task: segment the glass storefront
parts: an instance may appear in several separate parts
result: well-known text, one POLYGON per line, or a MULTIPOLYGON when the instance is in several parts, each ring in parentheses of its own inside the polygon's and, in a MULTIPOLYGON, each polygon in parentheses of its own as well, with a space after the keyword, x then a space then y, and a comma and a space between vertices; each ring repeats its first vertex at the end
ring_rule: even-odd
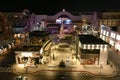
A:
POLYGON ((98 65, 98 61, 99 63, 98 58, 90 58, 88 59, 81 59, 81 64, 84 65, 98 65))
POLYGON ((39 53, 25 52, 20 53, 22 52, 16 52, 16 63, 19 64, 24 64, 24 67, 36 67, 37 64, 39 64, 39 53))
POLYGON ((36 64, 39 64, 39 57, 27 57, 23 56, 25 57, 19 57, 17 58, 18 62, 18 64, 24 64, 24 67, 29 66, 36 66, 36 64))
POLYGON ((91 50, 89 49, 83 49, 85 50, 81 49, 81 64, 84 65, 98 65, 99 63, 100 50, 98 49, 91 50))

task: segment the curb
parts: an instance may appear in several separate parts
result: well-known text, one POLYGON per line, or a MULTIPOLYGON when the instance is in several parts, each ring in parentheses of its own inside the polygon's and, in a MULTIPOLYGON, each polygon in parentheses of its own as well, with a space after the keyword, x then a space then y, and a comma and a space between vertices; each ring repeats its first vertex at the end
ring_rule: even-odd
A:
POLYGON ((16 74, 33 74, 44 71, 48 71, 59 72, 77 72, 86 73, 90 75, 90 76, 101 77, 112 77, 118 75, 116 73, 107 75, 104 75, 100 74, 102 75, 91 73, 93 72, 86 71, 74 70, 39 70, 37 71, 25 73, 21 72, 13 72, 16 74))

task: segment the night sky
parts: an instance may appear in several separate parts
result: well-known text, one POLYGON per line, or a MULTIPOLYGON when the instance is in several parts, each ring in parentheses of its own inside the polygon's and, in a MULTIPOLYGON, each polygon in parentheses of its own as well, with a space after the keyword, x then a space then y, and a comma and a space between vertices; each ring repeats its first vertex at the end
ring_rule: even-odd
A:
POLYGON ((55 14, 63 9, 66 9, 64 10, 74 13, 72 12, 76 13, 74 12, 89 11, 101 10, 110 9, 120 9, 120 5, 119 0, 0 0, 0 11, 13 12, 22 12, 24 8, 25 9, 29 9, 30 12, 32 12, 40 14, 55 14))

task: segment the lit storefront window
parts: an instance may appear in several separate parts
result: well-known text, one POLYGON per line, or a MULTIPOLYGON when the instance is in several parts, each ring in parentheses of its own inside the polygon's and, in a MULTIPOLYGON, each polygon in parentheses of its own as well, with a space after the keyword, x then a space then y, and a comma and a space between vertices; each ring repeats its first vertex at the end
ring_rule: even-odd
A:
POLYGON ((88 49, 90 49, 90 44, 88 44, 88 49))
POLYGON ((107 51, 107 45, 104 45, 104 50, 107 51))
POLYGON ((115 38, 115 36, 116 34, 112 32, 110 36, 111 38, 115 38))
POLYGON ((106 31, 104 29, 103 34, 106 35, 106 31))
POLYGON ((99 49, 99 45, 96 45, 96 49, 99 49))
POLYGON ((86 45, 83 45, 83 49, 86 49, 86 45))
POLYGON ((107 48, 107 45, 103 45, 106 47, 103 48, 107 48))
POLYGON ((101 33, 100 36, 101 40, 103 36, 101 33))
POLYGON ((118 40, 120 40, 120 35, 117 35, 116 38, 118 40))
POLYGON ((109 32, 107 30, 106 35, 107 36, 109 36, 109 32))
POLYGON ((92 49, 94 49, 95 45, 92 45, 92 49))
POLYGON ((113 47, 114 45, 114 41, 110 39, 110 43, 113 47))
POLYGON ((116 42, 115 48, 119 50, 120 50, 120 41, 116 42))
POLYGON ((104 35, 102 39, 105 41, 105 37, 104 35))
POLYGON ((101 30, 101 34, 103 34, 103 30, 101 30))

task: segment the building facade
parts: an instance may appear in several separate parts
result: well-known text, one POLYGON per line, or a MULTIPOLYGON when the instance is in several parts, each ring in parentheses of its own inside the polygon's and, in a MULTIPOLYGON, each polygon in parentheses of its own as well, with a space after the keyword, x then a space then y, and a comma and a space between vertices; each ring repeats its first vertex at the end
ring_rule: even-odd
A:
POLYGON ((8 19, 6 14, 0 12, 0 54, 2 54, 7 51, 7 50, 12 48, 14 46, 13 41, 13 32, 12 27, 8 19))
POLYGON ((106 12, 102 12, 99 17, 99 23, 100 25, 103 24, 112 28, 113 27, 119 27, 120 25, 120 11, 104 11, 106 12))
POLYGON ((117 32, 110 30, 105 29, 101 29, 100 36, 100 38, 109 43, 111 47, 113 47, 118 53, 120 50, 120 33, 118 32, 117 32))
POLYGON ((79 49, 78 50, 80 55, 81 63, 81 64, 86 65, 107 65, 108 53, 108 43, 107 43, 101 39, 96 37, 92 35, 79 35, 79 49))

